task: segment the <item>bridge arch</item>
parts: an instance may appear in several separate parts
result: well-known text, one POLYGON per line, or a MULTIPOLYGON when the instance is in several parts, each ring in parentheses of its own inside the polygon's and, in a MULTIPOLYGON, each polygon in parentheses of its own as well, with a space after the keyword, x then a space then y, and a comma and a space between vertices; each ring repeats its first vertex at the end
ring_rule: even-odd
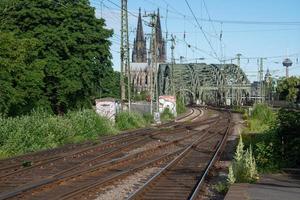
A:
MULTIPOLYGON (((168 95, 175 94, 177 90, 183 91, 190 91, 193 95, 193 102, 197 99, 201 102, 208 104, 213 104, 224 105, 229 103, 235 105, 240 105, 250 92, 250 83, 246 75, 241 68, 233 64, 212 64, 208 65, 204 63, 198 64, 163 64, 159 65, 158 74, 158 87, 160 95, 168 95)), ((189 95, 187 92, 183 95, 189 95)))

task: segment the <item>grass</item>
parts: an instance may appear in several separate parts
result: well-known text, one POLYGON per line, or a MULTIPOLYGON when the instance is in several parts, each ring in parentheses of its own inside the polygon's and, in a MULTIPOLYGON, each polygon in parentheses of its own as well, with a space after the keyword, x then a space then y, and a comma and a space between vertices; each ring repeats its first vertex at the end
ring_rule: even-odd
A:
POLYGON ((274 123, 276 119, 276 115, 271 109, 271 108, 264 104, 255 104, 253 110, 250 117, 245 112, 243 115, 243 119, 245 119, 247 123, 247 127, 244 131, 247 133, 262 133, 270 128, 270 126, 274 123))
POLYGON ((222 182, 218 182, 218 183, 213 186, 213 187, 218 193, 223 194, 223 195, 227 193, 229 188, 229 184, 222 182))
POLYGON ((145 116, 145 117, 137 113, 121 112, 123 113, 118 114, 116 118, 116 127, 120 130, 127 130, 139 128, 146 126, 151 120, 150 121, 150 116, 146 115, 145 116))
POLYGON ((243 115, 247 122, 247 126, 244 131, 243 135, 245 146, 249 148, 250 144, 253 148, 253 154, 256 159, 258 171, 261 173, 274 172, 278 171, 280 167, 280 138, 278 137, 277 124, 277 114, 271 110, 271 108, 264 104, 255 104, 251 116, 247 116, 243 115))
POLYGON ((178 95, 177 97, 176 95, 176 111, 178 115, 179 115, 186 112, 187 109, 183 99, 183 97, 182 97, 178 95))
POLYGON ((112 135, 116 134, 121 130, 135 129, 143 127, 151 123, 153 118, 151 115, 142 115, 134 113, 128 113, 124 112, 118 115, 115 124, 103 117, 101 117, 93 110, 84 110, 78 111, 70 112, 63 116, 58 116, 42 111, 32 112, 30 115, 17 117, 13 118, 9 117, 0 116, 0 158, 5 158, 32 152, 39 151, 45 149, 49 149, 65 145, 71 143, 77 143, 89 140, 96 141, 102 136, 112 135))
POLYGON ((162 122, 164 122, 169 121, 174 119, 174 115, 172 113, 169 108, 165 108, 161 114, 160 117, 162 122))

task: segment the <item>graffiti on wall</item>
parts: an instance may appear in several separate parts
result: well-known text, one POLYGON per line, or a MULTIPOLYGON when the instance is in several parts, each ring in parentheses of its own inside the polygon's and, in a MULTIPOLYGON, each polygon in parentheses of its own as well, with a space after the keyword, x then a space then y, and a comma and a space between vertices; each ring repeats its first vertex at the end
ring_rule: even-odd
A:
POLYGON ((111 120, 111 121, 115 121, 116 113, 116 103, 113 99, 111 100, 104 100, 99 99, 101 100, 96 100, 96 111, 99 115, 107 118, 111 120))
POLYGON ((159 96, 159 112, 161 113, 165 110, 163 109, 169 108, 169 109, 175 117, 177 115, 176 110, 176 97, 174 96, 159 96))

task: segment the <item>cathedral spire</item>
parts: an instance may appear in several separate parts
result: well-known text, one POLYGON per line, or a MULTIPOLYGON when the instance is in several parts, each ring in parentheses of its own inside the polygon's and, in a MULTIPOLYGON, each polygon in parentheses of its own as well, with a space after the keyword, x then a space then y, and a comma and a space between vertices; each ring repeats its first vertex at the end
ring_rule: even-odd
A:
POLYGON ((136 40, 137 41, 143 41, 144 39, 144 35, 142 23, 141 12, 141 8, 139 8, 138 24, 137 25, 136 40))
POLYGON ((165 41, 162 35, 161 23, 160 19, 160 15, 159 8, 157 12, 156 27, 156 42, 158 50, 158 62, 163 63, 166 61, 166 56, 165 41))
POLYGON ((161 23, 160 18, 160 13, 158 8, 157 14, 156 27, 156 39, 158 42, 163 40, 162 35, 161 23))
POLYGON ((137 28, 135 42, 134 41, 134 46, 132 54, 132 62, 147 62, 146 42, 146 40, 144 36, 142 21, 141 12, 141 8, 139 8, 139 12, 137 28))

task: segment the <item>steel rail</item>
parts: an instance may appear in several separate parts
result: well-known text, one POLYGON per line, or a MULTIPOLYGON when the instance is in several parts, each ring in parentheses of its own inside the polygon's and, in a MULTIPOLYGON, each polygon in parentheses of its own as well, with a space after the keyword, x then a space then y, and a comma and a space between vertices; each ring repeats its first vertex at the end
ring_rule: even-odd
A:
MULTIPOLYGON (((93 161, 94 160, 98 159, 101 157, 107 156, 119 151, 130 146, 131 145, 137 144, 142 141, 147 139, 143 137, 148 134, 151 136, 162 134, 160 130, 157 130, 147 129, 147 132, 142 133, 133 135, 129 135, 132 137, 128 137, 123 136, 119 138, 116 138, 110 141, 105 142, 98 145, 89 147, 69 153, 67 152, 59 156, 51 157, 43 160, 39 163, 31 166, 22 168, 18 170, 14 170, 11 172, 0 175, 0 179, 19 173, 20 173, 51 163, 61 160, 65 159, 67 157, 73 157, 78 154, 82 154, 90 151, 91 153, 97 149, 102 148, 100 151, 103 151, 108 150, 109 147, 105 148, 105 144, 109 146, 115 144, 113 143, 121 142, 123 143, 127 141, 132 141, 134 142, 123 144, 125 145, 118 146, 110 151, 102 154, 92 159, 87 160, 80 164, 85 164, 93 161), (122 139, 126 139, 123 142, 122 139)), ((201 124, 209 123, 209 120, 204 120, 201 124)))
MULTIPOLYGON (((162 177, 175 166, 181 160, 191 151, 192 151, 193 147, 195 147, 199 145, 199 139, 192 144, 183 152, 169 163, 166 167, 161 170, 154 176, 150 179, 141 187, 134 193, 130 195, 127 199, 128 200, 138 199, 139 197, 143 196, 144 190, 145 192, 149 186, 151 189, 151 185, 155 183, 158 179, 162 177)), ((226 129, 226 131, 222 138, 218 143, 216 146, 217 150, 214 152, 213 157, 207 162, 209 162, 208 167, 205 168, 205 172, 201 178, 201 182, 203 181, 209 170, 216 158, 216 156, 220 151, 220 150, 227 138, 228 132, 229 132, 230 122, 226 129)), ((159 198, 159 194, 156 195, 158 195, 157 198, 159 198)), ((196 189, 198 188, 195 185, 196 189)), ((218 134, 213 135, 214 136, 218 134)))
MULTIPOLYGON (((0 195, 0 199, 10 198, 28 190, 34 189, 34 188, 57 181, 63 178, 67 178, 73 176, 84 173, 82 172, 84 171, 78 171, 80 172, 76 172, 70 175, 64 176, 64 172, 60 172, 60 173, 53 176, 53 178, 42 180, 37 183, 33 184, 25 185, 24 187, 20 187, 17 189, 11 192, 0 195)), ((192 137, 193 133, 189 135, 184 137, 176 140, 174 141, 169 142, 169 144, 165 144, 160 146, 161 149, 164 146, 170 145, 172 143, 177 143, 181 140, 186 139, 192 137)), ((93 169, 103 167, 104 165, 103 166, 104 163, 97 166, 95 166, 92 168, 86 170, 88 173, 88 171, 93 169)), ((106 163, 106 165, 110 165, 108 164, 113 163, 115 164, 117 160, 113 160, 111 161, 106 163)), ((121 157, 123 158, 119 158, 122 160, 129 159, 126 157, 121 157)), ((197 132, 200 132, 205 131, 203 130, 199 131, 197 132)), ((69 171, 71 170, 66 170, 65 173, 69 171)), ((74 167, 73 169, 75 169, 74 167)))
POLYGON ((198 195, 199 195, 201 189, 204 184, 204 182, 209 172, 213 166, 221 152, 222 149, 226 143, 231 127, 231 119, 229 119, 229 126, 228 126, 224 136, 213 156, 206 168, 201 178, 196 185, 194 190, 189 198, 189 200, 196 200, 198 195))
MULTIPOLYGON (((6 170, 16 171, 23 168, 22 162, 25 161, 30 161, 32 165, 32 166, 37 164, 34 163, 39 163, 39 164, 56 159, 56 158, 65 156, 65 154, 69 152, 66 151, 74 151, 73 154, 79 153, 78 150, 76 152, 76 148, 82 148, 82 146, 87 145, 87 149, 95 147, 95 143, 91 143, 91 145, 89 142, 81 144, 76 144, 68 145, 64 147, 57 148, 49 150, 43 150, 38 152, 26 154, 12 158, 8 158, 6 159, 0 160, 1 167, 0 168, 0 172, 2 172, 6 170), (42 159, 38 159, 41 158, 42 156, 42 159)), ((100 139, 101 143, 96 145, 104 145, 109 142, 113 142, 121 139, 126 138, 129 136, 141 135, 142 133, 155 131, 155 129, 151 128, 142 128, 144 129, 139 129, 131 131, 127 131, 117 135, 118 136, 110 136, 104 137, 100 139)), ((193 114, 194 110, 195 109, 191 109, 193 113, 188 113, 188 114, 181 117, 179 118, 182 119, 186 118, 193 114)), ((172 121, 164 124, 161 124, 160 127, 163 127, 176 122, 172 121)), ((81 149, 84 150, 86 149, 81 149)))
POLYGON ((171 161, 168 165, 163 168, 154 176, 150 179, 140 188, 134 193, 130 195, 127 199, 128 200, 132 200, 136 198, 143 193, 146 188, 146 187, 159 178, 167 171, 183 158, 184 158, 186 154, 199 144, 203 138, 201 137, 195 141, 190 145, 179 155, 171 161))

